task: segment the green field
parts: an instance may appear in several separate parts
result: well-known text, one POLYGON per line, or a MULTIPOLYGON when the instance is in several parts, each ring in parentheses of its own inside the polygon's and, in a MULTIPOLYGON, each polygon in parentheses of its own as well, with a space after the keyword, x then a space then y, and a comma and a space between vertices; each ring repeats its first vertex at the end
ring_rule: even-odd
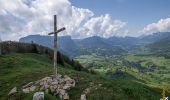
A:
POLYGON ((161 56, 155 56, 147 54, 143 55, 139 55, 129 54, 128 55, 118 56, 114 56, 110 57, 106 56, 88 55, 83 55, 75 58, 75 60, 77 60, 83 64, 87 68, 96 72, 104 76, 108 76, 112 78, 128 79, 130 80, 134 78, 138 79, 141 83, 150 87, 154 87, 161 88, 165 86, 166 86, 170 87, 170 64, 170 59, 166 59, 165 57, 161 56))
MULTIPOLYGON (((82 93, 86 88, 90 88, 90 93, 86 95, 88 100, 149 100, 159 100, 161 97, 161 89, 155 87, 151 87, 145 84, 141 83, 141 81, 135 78, 128 80, 130 79, 112 78, 106 77, 102 75, 93 75, 89 73, 76 71, 68 65, 65 64, 65 66, 59 66, 59 73, 63 75, 67 75, 76 80, 76 87, 72 88, 69 92, 70 98, 72 100, 79 100, 82 93)), ((16 85, 19 90, 21 87, 21 86, 31 81, 39 80, 40 79, 44 77, 52 74, 53 64, 52 66, 53 62, 46 56, 37 54, 29 53, 18 54, 20 53, 16 53, 12 54, 4 55, 0 56, 0 91, 0 100, 7 100, 7 96, 9 91, 16 85)), ((14 98, 14 100, 31 100, 32 98, 33 93, 25 94, 23 94, 20 90, 19 91, 14 98)), ((45 100, 56 100, 56 97, 50 94, 46 94, 45 96, 45 100)), ((94 58, 92 57, 91 59, 95 59, 95 56, 94 58)), ((105 61, 101 61, 102 64, 105 61)), ((105 70, 104 68, 101 70, 105 70)), ((96 59, 99 60, 101 59, 96 59)))

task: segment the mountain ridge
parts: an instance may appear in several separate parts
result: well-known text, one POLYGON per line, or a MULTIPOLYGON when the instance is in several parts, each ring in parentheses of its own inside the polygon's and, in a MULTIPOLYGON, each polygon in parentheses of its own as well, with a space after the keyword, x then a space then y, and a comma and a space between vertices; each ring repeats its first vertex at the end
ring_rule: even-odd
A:
MULTIPOLYGON (((157 33, 154 33, 150 35, 138 37, 115 37, 115 36, 108 38, 103 38, 98 36, 94 36, 83 39, 72 39, 71 36, 62 36, 58 37, 59 50, 65 54, 71 57, 73 57, 81 55, 92 54, 96 53, 98 55, 122 55, 132 51, 135 51, 135 48, 140 48, 140 46, 144 46, 155 42, 159 40, 163 39, 167 37, 170 37, 170 32, 161 32, 157 33)), ((34 42, 41 45, 51 48, 53 48, 53 36, 49 36, 33 35, 29 35, 31 36, 24 37, 19 40, 20 42, 24 42, 29 43, 34 42)))

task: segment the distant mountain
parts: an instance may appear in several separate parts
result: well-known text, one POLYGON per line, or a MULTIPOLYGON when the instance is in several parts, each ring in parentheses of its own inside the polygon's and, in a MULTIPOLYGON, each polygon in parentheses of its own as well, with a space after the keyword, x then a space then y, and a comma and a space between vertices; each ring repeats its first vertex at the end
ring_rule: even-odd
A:
POLYGON ((151 44, 147 45, 148 49, 149 47, 151 51, 154 52, 161 54, 168 54, 166 53, 170 52, 170 35, 168 36, 167 36, 156 41, 151 44))
POLYGON ((147 43, 153 43, 162 39, 167 38, 165 37, 170 37, 170 32, 157 32, 159 33, 154 33, 150 35, 138 37, 140 38, 140 42, 147 43))
MULTIPOLYGON (((73 57, 79 55, 85 55, 89 54, 96 53, 99 55, 117 55, 122 54, 128 52, 125 50, 120 46, 114 46, 105 41, 107 40, 106 39, 99 37, 95 36, 84 39, 75 40, 70 38, 72 37, 68 36, 62 36, 58 38, 58 40, 59 50, 63 53, 71 57, 73 57)), ((31 43, 31 42, 35 43, 51 48, 53 48, 53 36, 49 36, 33 35, 29 35, 31 36, 24 37, 19 40, 21 42, 27 43, 31 43)))
MULTIPOLYGON (((59 50, 66 55, 70 56, 74 56, 78 54, 79 53, 75 51, 76 49, 77 48, 78 48, 74 42, 71 38, 70 36, 61 36, 63 37, 59 37, 58 40, 59 44, 58 42, 59 50)), ((29 43, 33 43, 31 42, 38 44, 39 44, 43 46, 50 47, 48 48, 53 48, 54 37, 52 36, 48 36, 34 35, 30 35, 25 37, 24 37, 19 40, 20 42, 29 43)))
MULTIPOLYGON (((170 37, 170 32, 160 32, 158 33, 154 33, 151 35, 144 36, 138 37, 116 37, 104 38, 96 36, 91 37, 83 39, 73 39, 69 36, 62 36, 58 38, 59 43, 58 44, 59 46, 59 50, 63 53, 71 57, 73 57, 81 55, 93 54, 94 53, 98 55, 118 55, 125 54, 129 52, 135 52, 140 50, 140 48, 145 46, 145 44, 147 48, 149 44, 150 44, 154 43, 158 45, 162 43, 157 43, 156 41, 161 42, 161 39, 164 40, 165 38, 170 37)), ((31 36, 24 37, 19 40, 21 42, 31 43, 32 42, 45 46, 51 48, 53 48, 53 36, 49 36, 33 35, 29 35, 31 36)), ((166 39, 168 40, 170 38, 166 39)), ((167 43, 163 43, 164 44, 168 43, 166 42, 167 43)), ((149 46, 153 47, 151 45, 149 46)))
POLYGON ((115 37, 111 37, 107 39, 107 42, 111 44, 112 45, 120 45, 124 46, 131 45, 135 45, 140 43, 139 40, 139 38, 133 37, 117 37, 113 36, 115 37))
POLYGON ((30 35, 22 38, 20 38, 19 42, 29 43, 33 43, 31 42, 39 44, 43 46, 50 47, 48 48, 53 48, 53 43, 52 45, 53 41, 53 36, 48 36, 34 35, 30 35))
POLYGON ((122 47, 117 45, 113 45, 107 42, 107 39, 96 36, 94 36, 92 37, 87 38, 77 41, 76 43, 79 47, 85 50, 90 52, 91 54, 93 53, 97 53, 99 55, 118 55, 123 54, 128 52, 122 47))

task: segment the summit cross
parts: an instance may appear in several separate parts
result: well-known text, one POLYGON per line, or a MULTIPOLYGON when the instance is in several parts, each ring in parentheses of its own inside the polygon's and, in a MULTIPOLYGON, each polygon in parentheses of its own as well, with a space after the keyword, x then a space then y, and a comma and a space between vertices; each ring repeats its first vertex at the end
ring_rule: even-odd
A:
POLYGON ((50 35, 54 34, 54 75, 57 75, 57 54, 58 44, 57 43, 58 33, 63 31, 67 28, 64 27, 58 30, 57 29, 57 17, 58 16, 54 15, 54 32, 48 33, 48 35, 50 35))

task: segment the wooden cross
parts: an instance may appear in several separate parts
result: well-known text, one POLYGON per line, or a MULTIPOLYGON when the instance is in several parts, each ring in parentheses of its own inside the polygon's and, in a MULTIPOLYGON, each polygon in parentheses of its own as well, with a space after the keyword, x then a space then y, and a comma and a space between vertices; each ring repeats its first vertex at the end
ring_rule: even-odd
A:
POLYGON ((67 28, 64 27, 58 30, 57 29, 57 17, 58 16, 54 15, 54 32, 48 33, 48 35, 50 35, 54 34, 54 75, 57 75, 57 34, 60 32, 65 30, 67 28))

